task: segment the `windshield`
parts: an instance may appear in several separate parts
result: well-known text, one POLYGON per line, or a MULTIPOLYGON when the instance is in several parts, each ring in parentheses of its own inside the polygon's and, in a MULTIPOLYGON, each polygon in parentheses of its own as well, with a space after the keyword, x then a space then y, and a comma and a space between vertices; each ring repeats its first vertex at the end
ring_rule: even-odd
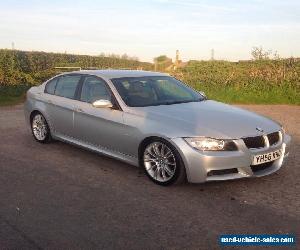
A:
POLYGON ((181 103, 194 102, 198 102, 204 100, 203 96, 174 78, 167 76, 145 76, 143 77, 134 77, 116 78, 111 80, 126 104, 127 105, 133 107, 140 107, 162 105, 168 105, 181 103))

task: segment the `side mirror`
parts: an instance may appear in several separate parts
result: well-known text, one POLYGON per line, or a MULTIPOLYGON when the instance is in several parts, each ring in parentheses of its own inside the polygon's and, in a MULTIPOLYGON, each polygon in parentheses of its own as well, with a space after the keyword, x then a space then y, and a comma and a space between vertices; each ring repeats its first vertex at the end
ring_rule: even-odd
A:
POLYGON ((199 92, 206 100, 207 98, 207 97, 205 93, 206 92, 200 91, 199 92))
POLYGON ((97 100, 92 103, 93 107, 98 108, 112 108, 113 106, 111 102, 112 101, 106 100, 100 99, 102 100, 97 100))

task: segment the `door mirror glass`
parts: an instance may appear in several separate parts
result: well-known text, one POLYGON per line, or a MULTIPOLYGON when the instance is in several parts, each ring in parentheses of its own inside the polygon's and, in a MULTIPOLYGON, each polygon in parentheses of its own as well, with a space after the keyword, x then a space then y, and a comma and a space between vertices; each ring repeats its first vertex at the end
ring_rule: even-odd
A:
POLYGON ((92 103, 93 107, 100 108, 112 108, 113 106, 111 102, 112 101, 106 100, 100 99, 102 100, 97 100, 92 103))

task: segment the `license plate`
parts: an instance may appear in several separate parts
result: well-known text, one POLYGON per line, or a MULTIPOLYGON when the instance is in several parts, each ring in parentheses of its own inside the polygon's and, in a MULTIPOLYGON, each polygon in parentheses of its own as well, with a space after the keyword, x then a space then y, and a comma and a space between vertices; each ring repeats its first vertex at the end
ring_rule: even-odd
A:
POLYGON ((273 161, 281 157, 282 153, 281 149, 277 150, 272 152, 254 156, 252 161, 252 165, 256 165, 264 163, 273 161))

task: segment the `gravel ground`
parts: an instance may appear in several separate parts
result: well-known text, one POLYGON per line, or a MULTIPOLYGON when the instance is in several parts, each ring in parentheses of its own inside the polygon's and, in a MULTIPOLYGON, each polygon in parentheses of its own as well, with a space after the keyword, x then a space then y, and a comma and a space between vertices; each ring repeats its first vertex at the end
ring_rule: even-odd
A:
POLYGON ((29 132, 25 127, 22 106, 6 107, 0 108, 0 249, 152 249, 218 249, 218 235, 229 233, 296 233, 299 242, 300 224, 300 159, 296 158, 300 148, 300 106, 274 105, 243 105, 242 107, 268 116, 281 122, 293 139, 289 159, 286 165, 276 173, 267 177, 200 184, 186 184, 181 186, 163 187, 155 185, 144 176, 140 169, 115 160, 60 142, 43 145, 36 143, 29 132))

